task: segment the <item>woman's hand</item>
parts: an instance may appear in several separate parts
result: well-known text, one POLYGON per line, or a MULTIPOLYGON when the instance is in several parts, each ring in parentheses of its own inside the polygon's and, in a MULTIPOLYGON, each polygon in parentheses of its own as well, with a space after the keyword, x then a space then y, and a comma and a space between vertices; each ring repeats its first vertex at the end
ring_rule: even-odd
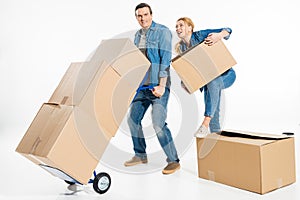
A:
POLYGON ((210 46, 216 43, 222 39, 223 38, 228 36, 230 34, 226 31, 228 30, 223 29, 225 30, 220 31, 222 32, 216 33, 211 33, 206 37, 204 42, 209 46, 210 46))
POLYGON ((206 45, 210 46, 216 43, 223 38, 223 34, 222 36, 221 32, 219 33, 210 33, 206 39, 205 37, 205 44, 208 44, 206 45))

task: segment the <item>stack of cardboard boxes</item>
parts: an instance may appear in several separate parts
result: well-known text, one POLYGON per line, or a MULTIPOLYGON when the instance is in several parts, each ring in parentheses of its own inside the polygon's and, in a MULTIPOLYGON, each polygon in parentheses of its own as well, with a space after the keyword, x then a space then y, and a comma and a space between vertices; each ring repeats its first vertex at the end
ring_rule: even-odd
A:
POLYGON ((93 173, 112 136, 117 132, 118 128, 127 112, 127 110, 138 87, 150 65, 149 61, 145 57, 135 46, 129 39, 103 40, 90 59, 90 60, 80 63, 72 63, 48 102, 43 104, 37 114, 18 146, 16 151, 23 155, 27 158, 55 175, 66 180, 69 177, 78 182, 83 184, 87 184, 93 173))

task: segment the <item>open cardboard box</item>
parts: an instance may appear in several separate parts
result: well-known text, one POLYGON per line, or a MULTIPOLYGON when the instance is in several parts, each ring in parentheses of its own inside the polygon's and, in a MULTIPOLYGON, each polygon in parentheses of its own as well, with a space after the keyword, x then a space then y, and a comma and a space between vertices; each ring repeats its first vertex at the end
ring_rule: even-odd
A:
POLYGON ((279 135, 265 134, 241 131, 227 130, 229 131, 223 131, 219 134, 213 133, 204 138, 197 138, 197 145, 198 177, 235 187, 261 194, 264 194, 271 191, 296 182, 295 161, 294 137, 283 135, 279 135))
POLYGON ((204 42, 197 45, 193 47, 172 59, 172 65, 175 70, 187 88, 190 94, 194 92, 208 83, 212 80, 231 68, 233 66, 237 63, 235 60, 223 42, 224 41, 220 41, 215 44, 211 46, 206 45, 204 42))

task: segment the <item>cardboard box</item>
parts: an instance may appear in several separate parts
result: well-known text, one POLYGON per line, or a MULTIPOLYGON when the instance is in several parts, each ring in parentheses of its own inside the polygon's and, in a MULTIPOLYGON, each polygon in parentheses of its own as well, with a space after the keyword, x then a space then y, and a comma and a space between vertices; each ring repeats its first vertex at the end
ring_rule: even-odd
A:
MULTIPOLYGON (((150 66, 150 62, 130 40, 126 38, 122 38, 120 39, 115 39, 103 40, 90 58, 90 59, 84 62, 74 63, 71 64, 48 102, 64 105, 74 105, 79 106, 87 91, 95 77, 97 74, 98 79, 105 73, 108 67, 110 67, 122 78, 126 76, 126 80, 131 87, 135 87, 137 89, 150 66)), ((93 95, 97 97, 97 94, 93 95)))
POLYGON ((293 183, 296 181, 295 169, 295 161, 294 138, 289 136, 281 135, 262 134, 256 133, 237 131, 224 131, 220 134, 211 134, 205 138, 197 138, 197 143, 198 177, 210 180, 261 194, 264 194, 271 191, 293 183))
MULTIPOLYGON (((82 137, 85 135, 79 134, 78 126, 75 117, 75 111, 76 107, 70 106, 51 104, 43 104, 17 148, 16 151, 35 163, 39 165, 51 166, 51 167, 59 169, 81 183, 86 184, 90 178, 99 161, 82 142, 82 137)), ((98 133, 98 137, 93 139, 97 140, 98 146, 101 147, 103 153, 110 139, 98 133)), ((90 125, 87 119, 86 126, 90 125)), ((92 131, 90 128, 88 131, 92 131)))
POLYGON ((237 63, 223 42, 219 40, 219 42, 211 46, 209 46, 203 43, 197 45, 172 59, 172 65, 175 70, 187 88, 190 94, 194 92, 208 83, 212 80, 220 75, 229 69, 237 63))
MULTIPOLYGON (((93 140, 97 135, 92 135, 93 133, 102 134, 110 138, 115 135, 126 114, 138 87, 146 71, 137 72, 143 74, 138 77, 131 77, 132 73, 126 74, 122 76, 116 72, 114 68, 110 66, 107 66, 104 72, 98 72, 80 103, 75 116, 78 124, 82 124, 81 127, 84 127, 83 120, 89 118, 98 129, 98 132, 88 131, 84 131, 84 128, 80 133, 85 135, 84 139, 88 137, 87 144, 85 145, 92 148, 94 156, 95 154, 100 159, 101 153, 98 149, 98 145, 97 140, 93 140), (132 84, 134 80, 137 83, 132 84)), ((136 70, 140 71, 140 67, 136 70)), ((133 74, 137 74, 134 71, 133 74)))

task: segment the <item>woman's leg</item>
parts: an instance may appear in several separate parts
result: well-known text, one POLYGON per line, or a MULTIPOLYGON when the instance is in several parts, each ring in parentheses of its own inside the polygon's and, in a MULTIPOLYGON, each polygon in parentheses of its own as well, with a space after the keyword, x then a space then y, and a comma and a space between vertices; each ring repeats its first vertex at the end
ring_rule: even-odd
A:
POLYGON ((226 72, 212 81, 207 84, 204 89, 205 107, 205 116, 202 125, 207 128, 209 127, 211 132, 217 132, 221 131, 220 120, 220 106, 221 100, 222 90, 229 87, 235 82, 236 76, 235 72, 232 68, 226 72))

